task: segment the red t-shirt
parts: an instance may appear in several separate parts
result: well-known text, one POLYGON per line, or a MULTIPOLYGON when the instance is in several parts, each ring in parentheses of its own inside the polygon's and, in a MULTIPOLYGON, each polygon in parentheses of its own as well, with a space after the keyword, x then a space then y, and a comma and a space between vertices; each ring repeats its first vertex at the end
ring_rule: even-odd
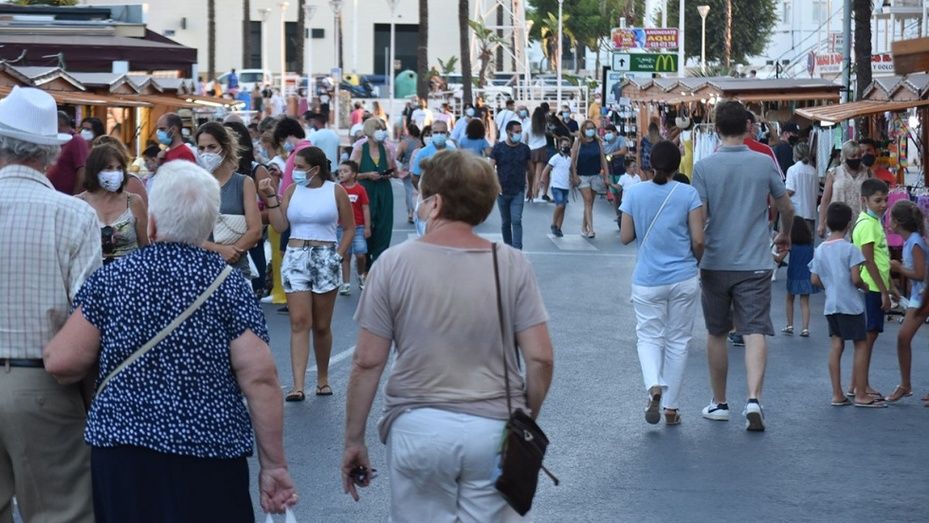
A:
POLYGON ((166 163, 175 160, 186 160, 195 163, 197 162, 196 158, 190 148, 185 144, 181 144, 167 150, 163 159, 162 163, 166 163))
POLYGON ((781 170, 775 154, 771 147, 751 138, 745 137, 744 144, 751 150, 769 156, 774 163, 783 181, 785 178, 785 173, 781 172, 781 170))
POLYGON ((897 182, 896 176, 890 171, 884 168, 874 166, 876 167, 872 167, 872 172, 874 176, 888 184, 888 186, 892 188, 896 186, 897 182))
POLYGON ((353 210, 356 227, 365 225, 363 206, 369 205, 369 199, 366 190, 361 184, 356 183, 351 188, 343 184, 343 187, 348 195, 353 210))
POLYGON ((88 142, 78 135, 72 133, 72 139, 63 145, 56 161, 47 171, 47 176, 57 191, 70 195, 75 194, 75 186, 77 182, 77 171, 85 166, 90 148, 88 142))

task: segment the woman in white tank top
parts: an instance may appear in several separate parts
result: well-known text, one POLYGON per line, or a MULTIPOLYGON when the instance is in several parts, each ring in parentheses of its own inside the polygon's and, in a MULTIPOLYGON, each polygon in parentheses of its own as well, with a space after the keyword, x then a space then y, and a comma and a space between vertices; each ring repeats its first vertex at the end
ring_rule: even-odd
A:
POLYGON ((259 187, 269 213, 269 220, 275 230, 282 232, 290 228, 290 239, 281 266, 282 283, 286 294, 291 324, 291 353, 293 377, 293 389, 285 396, 285 401, 301 401, 305 399, 304 384, 309 352, 309 341, 311 328, 317 367, 316 395, 325 396, 333 395, 328 380, 328 367, 332 341, 331 322, 337 291, 342 284, 341 263, 351 243, 354 231, 354 218, 349 199, 344 189, 333 181, 328 160, 322 150, 314 146, 299 150, 295 156, 294 182, 280 198, 271 179, 262 180, 259 187), (337 228, 340 223, 344 230, 341 241, 337 241, 337 228))

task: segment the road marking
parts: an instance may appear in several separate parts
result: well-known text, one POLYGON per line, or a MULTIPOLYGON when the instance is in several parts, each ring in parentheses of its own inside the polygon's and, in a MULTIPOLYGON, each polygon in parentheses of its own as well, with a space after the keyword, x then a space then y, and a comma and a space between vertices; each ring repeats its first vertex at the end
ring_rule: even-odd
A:
MULTIPOLYGON (((354 345, 349 348, 335 355, 330 357, 329 365, 330 369, 340 362, 350 357, 354 353, 356 346, 354 345)), ((317 371, 317 367, 318 366, 314 365, 308 369, 306 373, 308 375, 312 373, 317 371)))
POLYGON ((547 236, 560 250, 567 251, 597 251, 598 249, 587 241, 588 240, 579 234, 568 234, 561 237, 557 237, 552 234, 548 234, 547 236))

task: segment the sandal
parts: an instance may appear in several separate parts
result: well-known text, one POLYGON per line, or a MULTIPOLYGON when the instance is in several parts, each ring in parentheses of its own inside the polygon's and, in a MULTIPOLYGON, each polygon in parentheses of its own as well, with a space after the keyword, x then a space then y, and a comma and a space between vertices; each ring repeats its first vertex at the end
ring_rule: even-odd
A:
POLYGON ((681 423, 681 417, 677 409, 665 409, 665 413, 666 425, 677 425, 681 423))
POLYGON ((855 401, 854 404, 855 407, 870 408, 883 408, 887 407, 886 403, 875 398, 867 402, 861 402, 855 401))
POLYGON ((297 390, 291 390, 285 397, 285 402, 301 402, 305 400, 305 395, 303 391, 297 390))
POLYGON ((791 325, 787 325, 780 331, 783 333, 787 335, 792 335, 794 331, 793 330, 793 326, 791 325))
POLYGON ((895 402, 905 397, 912 396, 912 389, 908 390, 904 388, 898 384, 890 395, 884 398, 887 401, 891 402, 895 402))
POLYGON ((847 406, 852 405, 852 402, 848 397, 844 398, 840 401, 833 401, 832 400, 831 405, 836 407, 847 406))
POLYGON ((317 386, 316 391, 316 396, 330 396, 334 394, 329 384, 317 386))
POLYGON ((799 335, 802 337, 809 337, 810 335, 810 333, 808 329, 803 329, 800 333, 799 335))
POLYGON ((647 405, 647 408, 645 412, 645 419, 648 424, 657 424, 660 420, 660 411, 659 413, 662 395, 662 389, 659 387, 653 387, 653 389, 658 389, 654 392, 650 391, 650 399, 647 405))

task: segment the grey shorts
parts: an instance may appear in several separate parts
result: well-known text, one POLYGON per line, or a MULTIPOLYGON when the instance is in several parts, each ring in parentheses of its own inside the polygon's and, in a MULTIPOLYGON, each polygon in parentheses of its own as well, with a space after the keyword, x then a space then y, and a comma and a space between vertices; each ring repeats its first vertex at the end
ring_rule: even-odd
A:
POLYGON ((281 264, 281 271, 282 285, 285 293, 306 292, 312 292, 318 294, 323 294, 336 290, 342 283, 341 264, 342 258, 334 247, 313 246, 307 247, 294 247, 288 246, 281 264))
POLYGON ((736 333, 743 335, 760 334, 774 336, 774 331, 770 316, 771 288, 771 270, 750 271, 701 270, 702 302, 706 328, 711 335, 720 336, 735 328, 736 333))

